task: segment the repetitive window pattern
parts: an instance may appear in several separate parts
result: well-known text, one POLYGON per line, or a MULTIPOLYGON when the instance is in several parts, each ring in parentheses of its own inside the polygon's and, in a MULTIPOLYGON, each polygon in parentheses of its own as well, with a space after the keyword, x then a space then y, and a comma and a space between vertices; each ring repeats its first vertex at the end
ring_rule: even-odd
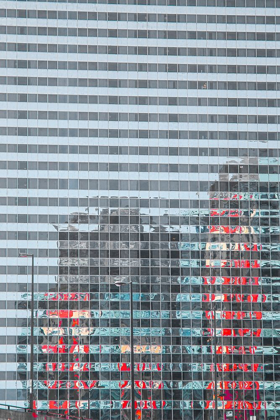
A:
POLYGON ((258 124, 280 124, 280 116, 276 115, 210 115, 205 119, 205 115, 195 114, 160 114, 152 113, 148 114, 128 113, 130 114, 112 112, 108 113, 87 112, 41 111, 4 111, 4 110, 0 112, 0 119, 5 118, 24 120, 57 120, 104 121, 132 121, 143 122, 147 121, 152 122, 171 122, 194 123, 198 122, 221 123, 258 124))
MULTIPOLYGON (((202 156, 239 157, 247 158, 250 157, 260 157, 259 165, 273 165, 276 161, 271 157, 279 157, 280 153, 278 148, 268 149, 258 148, 260 149, 239 147, 234 147, 227 148, 225 142, 221 148, 203 147, 189 147, 183 148, 171 146, 167 148, 161 147, 147 147, 141 146, 137 147, 121 146, 105 146, 69 145, 65 144, 55 145, 49 145, 43 144, 39 145, 29 144, 21 142, 20 144, 0 144, 0 152, 17 153, 24 154, 20 157, 27 157, 26 153, 33 153, 68 154, 73 155, 77 154, 81 155, 112 154, 123 155, 127 154, 154 155, 165 155, 202 156)), ((213 139, 228 140, 250 140, 250 138, 242 137, 248 133, 234 132, 221 132, 217 133, 210 133, 209 138, 213 139)), ((276 140, 276 133, 253 133, 251 140, 253 140, 253 135, 259 135, 259 140, 276 140)), ((63 161, 56 162, 49 162, 50 169, 62 169, 67 166, 67 162, 63 161)), ((206 132, 190 132, 190 139, 203 139, 208 137, 206 132)), ((7 168, 16 170, 17 164, 19 169, 26 169, 25 161, 13 162, 13 166, 7 168)), ((228 166, 235 165, 236 161, 227 163, 223 162, 224 170, 227 171, 228 166)), ((248 160, 246 165, 239 168, 239 172, 248 172, 248 160)), ((89 169, 93 165, 97 162, 89 164, 83 161, 79 163, 89 169)), ((259 168, 250 169, 258 172, 259 168)), ((130 166, 131 171, 135 166, 130 166)), ((76 163, 72 160, 71 164, 76 163)), ((191 145, 195 146, 195 142, 191 145)), ((218 172, 216 167, 215 172, 218 172)), ((46 167, 41 169, 47 169, 46 167)))
POLYGON ((112 12, 74 11, 60 10, 62 11, 50 10, 0 9, 0 17, 40 19, 53 19, 72 20, 77 21, 81 20, 96 21, 124 21, 149 22, 190 23, 206 23, 249 24, 264 24, 268 25, 273 24, 280 24, 280 16, 253 16, 217 15, 207 15, 183 14, 139 13, 122 13, 112 12))
POLYGON ((30 355, 30 260, 16 258, 19 252, 30 252, 35 256, 35 408, 104 420, 129 419, 131 368, 135 370, 136 415, 139 420, 210 420, 217 405, 220 420, 274 420, 279 417, 280 293, 279 158, 278 107, 280 86, 277 77, 280 67, 278 46, 280 17, 278 0, 222 0, 76 1, 7 1, 0 3, 1 32, 0 121, 0 292, 0 401, 17 405, 28 405, 30 355), (129 314, 130 306, 128 288, 116 289, 114 281, 134 281, 135 365, 130 365, 129 314))
MULTIPOLYGON (((102 138, 149 139, 153 138, 158 139, 174 139, 178 140, 185 139, 218 140, 245 140, 252 141, 257 140, 261 141, 266 140, 278 140, 279 136, 279 132, 249 132, 223 131, 217 132, 164 130, 140 130, 136 129, 132 130, 104 129, 87 129, 65 128, 29 127, 23 127, 13 126, 11 127, 0 127, 0 134, 3 136, 38 137, 58 137, 65 138, 69 137, 74 138, 85 138, 98 139, 102 138)), ((166 147, 164 155, 174 154, 178 154, 179 149, 184 150, 184 148, 171 148, 170 154, 166 147)), ((152 153, 158 154, 158 147, 154 147, 152 153)), ((138 146, 135 146, 133 154, 137 154, 138 146)), ((207 123, 207 119, 203 119, 200 123, 207 123)), ((187 150, 185 153, 182 151, 183 156, 187 154, 187 150)), ((69 146, 74 148, 75 151, 77 146, 69 146)), ((128 150, 128 146, 125 146, 125 150, 128 150)), ((142 150, 140 145, 139 150, 142 150)))
MULTIPOLYGON (((223 0, 167 0, 153 0, 139 1, 141 0, 134 1, 130 0, 129 4, 143 6, 147 4, 149 5, 168 6, 187 6, 196 7, 194 6, 203 7, 207 6, 210 7, 228 7, 230 8, 235 7, 239 7, 246 8, 244 7, 272 8, 280 6, 278 0, 223 0)), ((77 0, 77 3, 102 4, 128 4, 122 0, 117 1, 115 0, 111 0, 108 2, 104 0, 77 0)), ((74 0, 37 0, 39 4, 40 2, 44 3, 46 2, 55 3, 68 3, 72 4, 74 0)), ((13 1, 23 1, 21 0, 10 0, 13 1)), ((28 2, 31 0, 22 0, 28 2)), ((190 8, 191 12, 194 11, 190 8)))
MULTIPOLYGON (((144 72, 148 71, 163 72, 168 72, 209 73, 227 73, 266 74, 280 74, 280 66, 258 66, 244 65, 240 66, 232 65, 215 65, 177 64, 169 64, 169 65, 149 63, 148 65, 141 63, 137 64, 131 63, 116 63, 112 62, 108 63, 93 63, 89 63, 89 70, 128 71, 137 71, 144 72)), ((25 84, 33 84, 34 78, 18 78, 9 76, 11 77, 1 77, 0 82, 2 84, 16 84, 20 85, 25 84)), ((56 69, 57 67, 55 62, 49 62, 49 67, 47 67, 47 62, 42 62, 42 66, 39 62, 38 68, 45 68, 56 69)), ((70 70, 87 70, 87 65, 81 62, 77 68, 77 62, 75 66, 71 66, 70 70)), ((38 84, 43 84, 44 79, 38 78, 38 84)), ((67 69, 63 61, 63 65, 59 65, 60 69, 67 69)), ((70 86, 74 83, 71 78, 67 82, 70 86)), ((27 68, 27 66, 19 64, 19 68, 27 68)), ((79 79, 84 81, 84 83, 93 83, 84 79, 79 79)), ((36 68, 36 65, 30 65, 28 68, 36 68)), ((53 80, 53 78, 49 78, 48 83, 53 80)))
MULTIPOLYGON (((211 202, 202 199, 198 201, 194 195, 192 200, 164 199, 155 198, 141 199, 134 198, 129 200, 126 198, 120 198, 114 197, 109 198, 102 196, 99 199, 95 198, 56 198, 50 198, 46 197, 42 198, 18 197, 1 197, 0 202, 2 206, 37 206, 42 207, 46 206, 63 207, 70 207, 74 206, 85 207, 94 207, 99 206, 103 207, 107 206, 114 207, 119 206, 126 207, 131 201, 134 207, 139 207, 144 208, 148 207, 157 208, 175 208, 179 209, 186 208, 205 209, 211 207, 211 202)), ((269 200, 272 208, 278 208, 277 200, 279 200, 279 194, 271 192, 269 193, 265 192, 257 193, 255 192, 251 194, 251 197, 257 200, 269 200)), ((248 204, 247 201, 250 194, 248 193, 240 193, 238 196, 240 200, 240 208, 248 208, 248 204)), ((236 207, 237 193, 232 193, 226 196, 230 202, 232 208, 236 207)), ((56 238, 56 232, 42 232, 47 238, 49 234, 52 239, 56 238)), ((59 223, 64 223, 67 219, 67 215, 59 214, 59 223)), ((6 239, 6 232, 2 231, 1 234, 1 239, 6 239)), ((17 221, 16 217, 13 215, 8 215, 13 221, 17 221)), ((269 208, 268 203, 264 204, 265 208, 269 208)), ((216 194, 212 194, 212 199, 216 198, 216 194)), ((203 197, 208 199, 209 197, 204 194, 203 197)), ((34 233, 28 231, 28 235, 34 233)), ((57 209, 55 211, 57 214, 57 209)))
MULTIPOLYGON (((223 170, 234 174, 236 170, 236 165, 219 165, 197 164, 177 164, 137 163, 133 164, 110 162, 89 163, 67 162, 55 162, 11 161, 0 161, 0 169, 14 169, 34 171, 36 170, 67 171, 88 171, 93 172, 97 171, 122 172, 163 172, 170 172, 170 178, 172 173, 200 173, 213 174, 223 170)), ((260 159, 260 166, 257 168, 250 168, 251 173, 274 174, 279 174, 279 166, 269 164, 270 162, 266 159, 260 159)), ((248 173, 249 167, 245 164, 240 170, 240 174, 248 173)), ((159 148, 159 155, 166 156, 166 150, 159 148)), ((187 149, 187 155, 194 157, 198 154, 192 153, 190 149, 187 149)), ((113 155, 117 154, 115 149, 110 149, 106 152, 113 155)), ((214 152, 209 149, 209 156, 218 156, 214 152)), ((131 148, 128 154, 137 154, 133 148, 131 148)), ((18 202, 26 201, 27 206, 27 198, 21 197, 18 202)), ((208 153, 204 153, 201 147, 201 156, 208 156, 208 153)), ((99 151, 105 153, 101 145, 99 151)), ((1 198, 0 202, 6 201, 5 198, 1 198)), ((247 150, 243 151, 246 155, 247 150)), ((230 155, 235 157, 235 154, 230 155)), ((239 155, 244 157, 244 154, 239 155)), ((16 182, 23 182, 22 180, 16 182)))
MULTIPOLYGON (((0 77, 0 84, 7 85, 19 85, 65 87, 115 87, 120 82, 122 87, 137 88, 144 88, 148 85, 154 88, 170 89, 217 90, 238 90, 245 91, 249 90, 266 91, 276 91, 280 90, 280 83, 274 82, 247 82, 223 81, 215 82, 203 80, 199 81, 164 81, 158 80, 156 84, 155 80, 149 82, 141 80, 118 81, 113 79, 113 83, 111 80, 103 80, 79 78, 31 77, 0 77)), ((142 64, 131 64, 129 71, 148 72, 157 70, 157 65, 142 64)), ((99 70, 107 70, 107 63, 99 63, 99 70)), ((167 72, 167 65, 162 65, 163 72, 167 72)), ((144 100, 142 104, 147 106, 148 100, 144 100)), ((176 73, 176 64, 172 71, 176 73)), ((62 98, 66 98, 66 95, 58 95, 62 98)), ((127 69, 127 64, 124 64, 125 72, 127 69)), ((160 102, 161 98, 160 96, 157 101, 160 102)), ((47 97, 46 94, 41 97, 47 97)), ((115 67, 115 71, 119 68, 115 67)), ((116 97, 112 100, 116 101, 116 97)), ((92 97, 97 99, 97 96, 92 97)), ((138 100, 141 101, 141 96, 138 100)), ((105 97, 105 104, 107 100, 105 97)), ((164 102, 167 100, 163 98, 164 102)), ((152 99, 155 105, 154 99, 152 99)))
MULTIPOLYGON (((241 41, 243 40, 252 41, 256 40, 261 41, 276 41, 280 40, 280 33, 270 32, 241 32, 203 31, 168 31, 158 30, 160 31, 150 30, 101 29, 87 28, 64 28, 59 31, 59 28, 53 27, 36 27, 38 28, 23 26, 25 27, 15 26, 17 27, 7 26, 8 27, 2 26, 0 30, 0 34, 12 34, 38 36, 52 36, 87 37, 88 39, 97 37, 102 38, 126 38, 130 39, 145 38, 154 39, 179 40, 183 39, 194 40, 223 40, 232 41, 237 40, 241 41)), ((77 52, 77 48, 73 44, 71 52, 77 52)), ((38 44, 39 52, 40 50, 40 44, 38 44)))
MULTIPOLYGON (((227 107, 267 107, 278 108, 280 105, 280 99, 264 98, 257 99, 255 98, 226 98, 188 97, 190 98, 173 96, 163 97, 147 97, 143 96, 139 97, 135 96, 130 97, 126 96, 108 96, 100 97, 94 95, 90 96, 84 95, 57 95, 51 94, 47 95, 41 94, 22 94, 12 93, 10 94, 0 93, 0 101, 9 102, 23 102, 76 103, 108 103, 113 102, 118 104, 145 105, 149 104, 152 105, 187 106, 212 107, 216 106, 227 107)), ((126 82, 122 87, 124 81, 112 80, 107 80, 103 82, 103 87, 117 88, 128 87, 126 82)), ((152 81, 148 81, 140 80, 138 88, 158 87, 156 81, 154 86, 152 81)), ((160 88, 165 89, 177 89, 177 82, 160 83, 160 88)), ((22 115, 29 115, 27 110, 22 110, 22 115)), ((104 112, 99 114, 109 115, 109 119, 111 113, 104 112)), ((16 112, 14 111, 2 111, 5 112, 16 112)), ((100 82, 98 86, 102 86, 100 82)), ((56 147, 52 145, 51 147, 56 147)))
POLYGON ((11 110, 7 111, 3 110, 0 113, 0 119, 4 119, 35 120, 70 120, 93 121, 125 121, 148 122, 184 122, 182 123, 195 122, 224 123, 231 123, 250 124, 254 123, 263 124, 276 124, 280 123, 280 117, 277 115, 234 115, 222 115, 210 114, 206 119, 204 115, 196 114, 184 114, 142 113, 105 113, 90 112, 38 111, 19 111, 11 110))
MULTIPOLYGON (((276 49, 236 48, 204 48, 164 47, 158 47, 154 46, 150 47, 140 46, 119 46, 111 45, 107 46, 101 45, 98 46, 94 45, 78 45, 78 52, 83 54, 88 52, 94 54, 101 54, 120 55, 124 54, 135 55, 150 55, 154 56, 158 55, 183 56, 209 56, 232 57, 279 57, 280 50, 276 49)), ((0 60, 0 67, 18 68, 42 68, 57 69, 55 68, 73 70, 77 69, 82 70, 96 70, 96 63, 81 61, 82 62, 66 61, 60 61, 56 62, 52 60, 46 61, 24 60, 0 60)), ((40 44, 39 52, 49 51, 65 53, 76 52, 76 47, 71 45, 53 44, 40 44)), ((15 44, 12 43, 8 44, 0 43, 0 50, 16 51, 37 51, 38 46, 35 44, 23 44, 19 43, 15 44)))
MULTIPOLYGON (((98 180, 78 179, 60 179, 52 178, 48 179, 44 178, 28 178, 18 179, 14 178, 0 179, 0 188, 18 189, 38 190, 85 190, 90 191, 95 190, 104 191, 108 190, 115 191, 165 191, 170 189, 172 191, 197 191, 198 189, 202 192, 209 191, 211 185, 211 181, 182 181, 168 180, 164 181, 152 180, 133 180, 103 179, 98 180)), ((264 182, 259 183, 261 191, 266 192, 270 191, 279 192, 278 176, 278 172, 276 176, 264 177, 264 182)), ((224 191, 232 191, 236 190, 236 180, 229 182, 220 182, 219 186, 224 191)), ((247 182, 239 182, 239 192, 246 192, 252 187, 257 185, 252 185, 247 182)))

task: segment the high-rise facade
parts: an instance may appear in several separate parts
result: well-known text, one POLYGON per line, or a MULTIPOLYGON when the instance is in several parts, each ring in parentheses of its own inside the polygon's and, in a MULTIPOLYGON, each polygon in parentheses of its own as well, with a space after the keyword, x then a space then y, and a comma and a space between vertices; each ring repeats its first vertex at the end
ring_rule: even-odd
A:
POLYGON ((280 0, 156 0, 106 1, 80 0, 18 1, 0 1, 0 190, 0 291, 0 402, 21 406, 28 405, 30 361, 30 260, 18 258, 19 252, 34 254, 35 263, 35 338, 34 392, 35 408, 103 420, 128 419, 130 414, 130 388, 129 289, 114 286, 116 280, 133 281, 136 418, 144 420, 213 420, 216 400, 219 420, 270 420, 279 418, 280 326, 279 164, 280 10, 280 0))

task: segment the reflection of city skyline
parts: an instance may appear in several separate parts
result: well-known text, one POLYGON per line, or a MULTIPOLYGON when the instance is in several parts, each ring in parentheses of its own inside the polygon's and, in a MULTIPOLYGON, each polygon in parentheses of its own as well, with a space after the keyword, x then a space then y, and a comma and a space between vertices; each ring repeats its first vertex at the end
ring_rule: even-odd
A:
MULTIPOLYGON (((260 276, 261 270, 277 267, 277 261, 262 261, 261 251, 278 251, 278 244, 260 243, 260 235, 268 233, 254 224, 254 218, 263 216, 262 211, 253 201, 251 209, 236 208, 236 203, 246 197, 241 194, 233 200, 235 209, 228 208, 228 198, 223 196, 218 210, 215 205, 209 210, 183 209, 179 225, 178 213, 172 216, 165 211, 159 216, 142 215, 138 209, 103 209, 100 215, 85 213, 70 214, 68 224, 59 228, 59 273, 57 291, 36 297, 57 303, 57 309, 38 311, 38 317, 51 325, 40 327, 40 332, 46 339, 39 352, 51 355, 54 361, 37 365, 54 379, 41 381, 41 388, 64 395, 67 389, 67 399, 58 406, 54 403, 52 408, 72 410, 76 408, 87 411, 89 399, 91 409, 110 407, 107 403, 92 402, 91 393, 100 389, 109 391, 114 397, 113 409, 129 409, 130 370, 129 355, 129 293, 114 290, 112 283, 116 278, 128 279, 132 276, 143 288, 134 292, 136 355, 136 380, 137 408, 142 411, 161 408, 172 409, 168 397, 174 386, 174 376, 177 389, 190 397, 184 401, 184 408, 191 408, 196 401, 192 396, 202 390, 201 399, 205 402, 196 406, 210 419, 213 408, 214 392, 213 372, 217 368, 218 376, 219 409, 223 407, 226 413, 232 411, 238 416, 258 415, 262 398, 261 391, 266 382, 262 379, 267 365, 264 361, 255 363, 256 355, 271 352, 260 344, 263 337, 268 337, 268 332, 262 328, 262 320, 274 317, 273 312, 262 312, 262 304, 274 301, 275 297, 262 293, 262 288, 270 279, 260 276), (152 363, 151 355, 169 355, 178 344, 188 357, 176 361, 152 363), (217 362, 213 363, 213 302, 216 302, 217 330, 217 362), (167 286, 168 293, 151 292, 149 281, 167 286), (182 380, 182 372, 196 372, 197 380, 182 380), (99 355, 114 354, 114 361, 100 362, 99 355), (157 327, 147 327, 147 322, 162 320, 157 327), (157 390, 161 393, 159 400, 152 400, 150 396, 157 390), (63 354, 73 358, 72 362, 59 361, 63 354), (70 292, 71 288, 76 289, 79 280, 83 292, 70 292), (171 337, 171 346, 163 344, 165 337, 171 337), (55 336, 60 337, 57 344, 48 344, 55 336), (102 284, 96 283, 101 274, 102 284), (172 288, 177 291, 171 299, 172 288), (171 218, 178 224, 170 225, 171 218), (153 267, 157 275, 151 276, 153 267), (107 344, 98 344, 102 339, 107 344), (151 240, 154 234, 157 242, 151 240)), ((46 409, 46 402, 40 405, 46 409)))
MULTIPOLYGON (((82 267, 83 273, 82 277, 83 283, 79 285, 84 289, 88 286, 90 279, 94 281, 99 270, 103 272, 105 283, 110 279, 116 279, 117 273, 127 278, 127 268, 133 272, 135 279, 140 266, 139 259, 135 258, 135 252, 141 252, 139 244, 139 224, 132 226, 128 224, 124 225, 119 230, 119 225, 108 225, 108 214, 101 218, 101 222, 107 221, 107 225, 101 224, 97 217, 86 214, 69 216, 71 223, 65 228, 59 231, 60 257, 60 270, 57 289, 63 291, 41 294, 37 294, 36 298, 45 301, 54 302, 60 309, 46 310, 38 310, 38 317, 49 326, 43 326, 37 330, 39 334, 45 336, 44 343, 40 347, 40 354, 47 354, 54 362, 38 365, 41 371, 46 371, 41 376, 52 374, 53 379, 38 382, 40 394, 44 397, 43 389, 51 390, 53 397, 58 391, 64 393, 67 388, 71 390, 72 398, 76 395, 76 400, 60 404, 61 409, 87 408, 91 391, 102 389, 119 390, 124 394, 120 405, 120 401, 114 402, 118 407, 129 408, 129 392, 130 386, 129 377, 130 367, 129 358, 130 348, 128 344, 112 345, 93 344, 89 342, 98 342, 102 339, 108 342, 108 336, 118 344, 120 333, 123 337, 124 343, 129 343, 129 334, 128 321, 129 317, 128 294, 122 293, 121 299, 125 307, 121 310, 108 310, 107 306, 116 302, 119 306, 120 296, 113 285, 114 292, 104 293, 104 308, 96 310, 84 309, 65 309, 74 304, 90 305, 94 307, 98 305, 98 295, 92 291, 96 285, 90 284, 90 292, 65 292, 81 279, 77 267, 82 267), (120 361, 119 355, 123 353, 124 362, 112 363, 93 363, 88 361, 93 357, 98 359, 102 353, 109 355, 113 353, 115 358, 120 361), (108 241, 107 235, 126 235, 129 231, 128 241, 121 243, 121 248, 118 241, 103 242, 103 247, 99 240, 101 235, 108 241), (120 373, 128 379, 121 379, 120 374, 117 381, 102 380, 103 376, 111 372, 120 373), (120 314, 123 319, 120 327, 108 327, 108 320, 120 318, 120 314), (68 354, 78 361, 68 363, 55 361, 62 358, 68 354), (69 246, 69 242, 65 240, 65 231, 70 241, 72 249, 68 249, 63 246, 69 246), (66 374, 70 377, 80 377, 75 379, 60 380, 66 374), (86 236, 83 230, 89 232, 93 219, 95 223, 91 231, 86 236), (88 320, 90 325, 95 324, 94 320, 99 324, 92 327, 84 326, 88 320), (81 221, 84 227, 81 233, 75 226, 81 226, 81 221), (48 343, 58 337, 58 344, 48 343), (115 257, 106 261, 100 256, 105 257, 115 257), (116 251, 123 259, 116 259, 116 251), (113 274, 109 274, 109 267, 113 267, 113 274), (74 237, 73 233, 78 232, 78 236, 74 237), (99 379, 90 379, 99 375, 99 379), (130 241, 133 237, 138 241, 130 241), (130 257, 134 251, 132 262, 130 257), (90 222, 87 226, 86 220, 90 222), (93 276, 89 277, 93 271, 93 276)), ((160 363, 134 363, 140 377, 135 383, 135 389, 144 390, 161 389, 163 385, 162 381, 141 378, 142 374, 151 376, 151 372, 161 372, 160 363)), ((148 354, 161 354, 161 345, 155 344, 158 340, 155 335, 152 341, 153 345, 142 344, 135 346, 136 359, 143 351, 148 354)), ((162 334, 160 328, 147 328, 135 329, 135 336, 146 342, 150 341, 146 335, 155 332, 157 336, 162 334)), ((135 320, 142 319, 147 322, 152 318, 157 320, 161 311, 153 311, 152 317, 150 310, 143 311, 135 310, 135 320)), ((136 294, 136 302, 148 297, 148 293, 136 294)), ((143 403, 147 410, 153 404, 159 405, 158 400, 153 403, 149 401, 143 403)), ((135 217, 136 210, 131 211, 123 209, 124 217, 131 214, 135 217)), ((46 409, 48 404, 40 400, 38 405, 46 409)), ((110 222, 116 221, 114 209, 110 222)), ((149 250, 146 242, 143 248, 149 255, 149 250)), ((146 273, 149 265, 145 264, 142 272, 146 273)), ((99 402, 90 403, 96 409, 99 402)), ((165 318, 169 318, 169 314, 166 310, 165 318)), ((52 410, 57 405, 52 404, 52 410)))

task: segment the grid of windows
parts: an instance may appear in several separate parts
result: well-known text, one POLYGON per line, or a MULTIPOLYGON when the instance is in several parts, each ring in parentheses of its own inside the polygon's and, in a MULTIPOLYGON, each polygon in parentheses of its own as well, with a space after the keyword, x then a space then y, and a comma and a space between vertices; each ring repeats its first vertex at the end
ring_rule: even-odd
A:
POLYGON ((280 416, 280 358, 279 269, 280 265, 279 182, 279 75, 280 0, 139 0, 19 1, 0 1, 0 104, 0 311, 0 400, 4 403, 28 406, 30 359, 30 261, 18 258, 19 251, 35 254, 35 409, 106 420, 128 420, 130 413, 131 368, 135 371, 135 403, 137 420, 212 420, 216 402, 220 420, 273 420, 280 416), (115 280, 134 281, 134 367, 130 363, 129 315, 130 305, 128 287, 116 289, 115 280))

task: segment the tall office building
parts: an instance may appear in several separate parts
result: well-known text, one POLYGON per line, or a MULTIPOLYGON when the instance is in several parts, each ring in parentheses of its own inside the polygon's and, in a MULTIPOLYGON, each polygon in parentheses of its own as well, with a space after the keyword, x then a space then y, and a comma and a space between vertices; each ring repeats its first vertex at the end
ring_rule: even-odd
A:
POLYGON ((272 420, 280 417, 280 346, 279 285, 280 281, 279 208, 279 142, 280 0, 118 0, 78 0, 20 1, 0 0, 0 153, 0 256, 0 403, 27 407, 30 384, 30 335, 31 259, 18 258, 19 252, 33 254, 35 263, 34 393, 36 409, 102 420, 130 419, 131 368, 135 370, 135 418, 145 420, 272 420), (114 284, 116 280, 134 283, 134 367, 130 363, 130 301, 128 285, 118 289, 114 284))

